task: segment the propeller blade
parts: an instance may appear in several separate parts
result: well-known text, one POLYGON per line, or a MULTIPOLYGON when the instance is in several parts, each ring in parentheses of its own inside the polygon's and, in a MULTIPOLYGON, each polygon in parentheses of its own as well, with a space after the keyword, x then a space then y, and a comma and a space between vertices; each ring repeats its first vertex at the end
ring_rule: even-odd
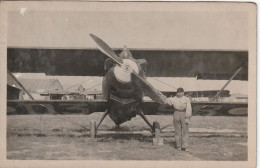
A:
POLYGON ((100 51, 109 57, 113 60, 120 65, 124 64, 123 63, 122 59, 119 58, 116 54, 103 40, 92 34, 90 34, 90 37, 94 40, 98 47, 100 51))
POLYGON ((132 73, 132 80, 140 89, 141 87, 142 92, 143 92, 152 99, 157 102, 161 104, 166 104, 167 102, 166 103, 166 98, 161 92, 157 90, 146 80, 139 75, 134 71, 132 73))
MULTIPOLYGON (((143 92, 152 99, 157 102, 161 104, 166 104, 166 98, 162 93, 157 90, 147 81, 139 75, 134 71, 132 73, 132 79, 135 84, 139 87, 141 88, 142 92, 143 92)), ((117 64, 122 65, 123 63, 122 59, 117 56, 116 54, 103 40, 92 34, 90 34, 90 36, 95 42, 102 53, 103 53, 116 62, 117 64)))

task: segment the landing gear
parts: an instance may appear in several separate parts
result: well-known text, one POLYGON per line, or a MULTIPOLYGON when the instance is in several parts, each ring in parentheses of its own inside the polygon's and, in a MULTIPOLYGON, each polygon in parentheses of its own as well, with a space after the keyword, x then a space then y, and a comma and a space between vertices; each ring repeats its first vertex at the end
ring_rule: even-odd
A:
POLYGON ((100 125, 106 116, 107 116, 109 112, 108 108, 104 113, 101 119, 96 128, 96 131, 100 125))
POLYGON ((151 124, 148 120, 140 108, 139 111, 138 109, 139 114, 149 126, 151 129, 151 131, 154 137, 153 140, 153 145, 162 145, 164 144, 163 140, 164 139, 160 137, 160 131, 161 131, 159 122, 158 121, 154 121, 152 126, 151 124))
POLYGON ((161 131, 159 122, 155 121, 153 123, 153 137, 154 135, 153 141, 153 145, 162 145, 164 144, 163 140, 164 142, 163 138, 160 137, 160 131, 161 131))
MULTIPOLYGON (((151 124, 144 114, 140 108, 138 111, 138 113, 144 120, 150 128, 151 133, 152 133, 154 138, 153 139, 153 144, 156 145, 163 145, 163 138, 160 137, 160 132, 161 130, 160 125, 158 121, 154 121, 153 124, 151 124)), ((108 108, 104 113, 102 117, 98 123, 97 126, 95 121, 91 121, 90 126, 90 138, 96 138, 96 134, 98 129, 102 122, 109 113, 110 111, 108 108)), ((118 129, 120 125, 118 124, 117 123, 115 128, 118 129)))
POLYGON ((95 138, 96 136, 96 122, 95 121, 91 121, 90 124, 90 138, 95 138))
POLYGON ((159 138, 160 136, 160 126, 159 122, 155 121, 154 120, 153 125, 151 124, 144 114, 140 108, 138 111, 138 112, 140 116, 141 116, 151 129, 151 131, 155 138, 159 138))
POLYGON ((151 132, 153 132, 153 127, 151 123, 149 121, 144 114, 140 108, 138 111, 138 112, 140 116, 141 116, 151 129, 151 132))
POLYGON ((153 134, 155 138, 160 138, 160 125, 158 121, 154 121, 153 124, 153 134))
POLYGON ((91 121, 90 126, 90 136, 91 138, 95 138, 96 136, 97 130, 100 125, 104 119, 108 114, 109 113, 109 109, 107 109, 104 113, 102 117, 97 126, 96 127, 96 122, 95 121, 91 121))

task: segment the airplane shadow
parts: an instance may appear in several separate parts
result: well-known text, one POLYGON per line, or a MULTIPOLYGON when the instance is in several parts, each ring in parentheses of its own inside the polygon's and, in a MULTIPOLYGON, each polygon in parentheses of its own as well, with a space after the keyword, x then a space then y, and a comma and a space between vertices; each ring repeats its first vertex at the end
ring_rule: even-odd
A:
POLYGON ((125 133, 123 134, 118 133, 114 134, 101 134, 97 135, 98 142, 105 142, 116 141, 114 140, 119 141, 127 141, 136 140, 142 142, 147 142, 151 143, 152 141, 153 136, 151 135, 147 135, 132 133, 125 133))

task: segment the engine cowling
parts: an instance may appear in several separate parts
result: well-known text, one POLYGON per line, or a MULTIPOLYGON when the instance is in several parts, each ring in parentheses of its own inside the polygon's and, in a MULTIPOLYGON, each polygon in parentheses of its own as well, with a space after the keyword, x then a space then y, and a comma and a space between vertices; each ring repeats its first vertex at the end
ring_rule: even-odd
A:
POLYGON ((109 57, 105 62, 105 69, 107 72, 103 79, 103 93, 104 97, 108 100, 110 113, 109 114, 110 118, 117 124, 120 124, 131 119, 131 118, 136 116, 137 109, 139 105, 143 98, 143 94, 140 88, 134 85, 131 78, 131 75, 133 71, 144 76, 145 73, 144 70, 147 64, 146 60, 138 60, 134 59, 129 51, 125 49, 122 52, 119 57, 123 59, 123 64, 120 66, 113 61, 109 57))
POLYGON ((131 80, 131 74, 129 74, 130 80, 128 77, 124 77, 123 74, 119 74, 118 71, 117 66, 114 66, 110 68, 103 79, 103 93, 105 98, 108 99, 109 99, 110 94, 112 94, 114 96, 118 97, 118 100, 122 100, 123 103, 124 101, 124 99, 133 99, 137 101, 141 101, 142 99, 142 94, 141 90, 134 86, 131 80))

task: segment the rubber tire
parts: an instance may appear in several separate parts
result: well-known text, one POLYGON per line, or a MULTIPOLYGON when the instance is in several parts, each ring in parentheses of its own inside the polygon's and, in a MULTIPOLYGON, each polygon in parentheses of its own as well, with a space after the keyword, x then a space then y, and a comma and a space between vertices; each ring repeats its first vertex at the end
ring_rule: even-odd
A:
POLYGON ((154 121, 153 124, 153 133, 155 138, 160 138, 160 125, 158 121, 154 121))
POLYGON ((90 138, 96 138, 96 122, 95 121, 91 121, 90 124, 90 138))

